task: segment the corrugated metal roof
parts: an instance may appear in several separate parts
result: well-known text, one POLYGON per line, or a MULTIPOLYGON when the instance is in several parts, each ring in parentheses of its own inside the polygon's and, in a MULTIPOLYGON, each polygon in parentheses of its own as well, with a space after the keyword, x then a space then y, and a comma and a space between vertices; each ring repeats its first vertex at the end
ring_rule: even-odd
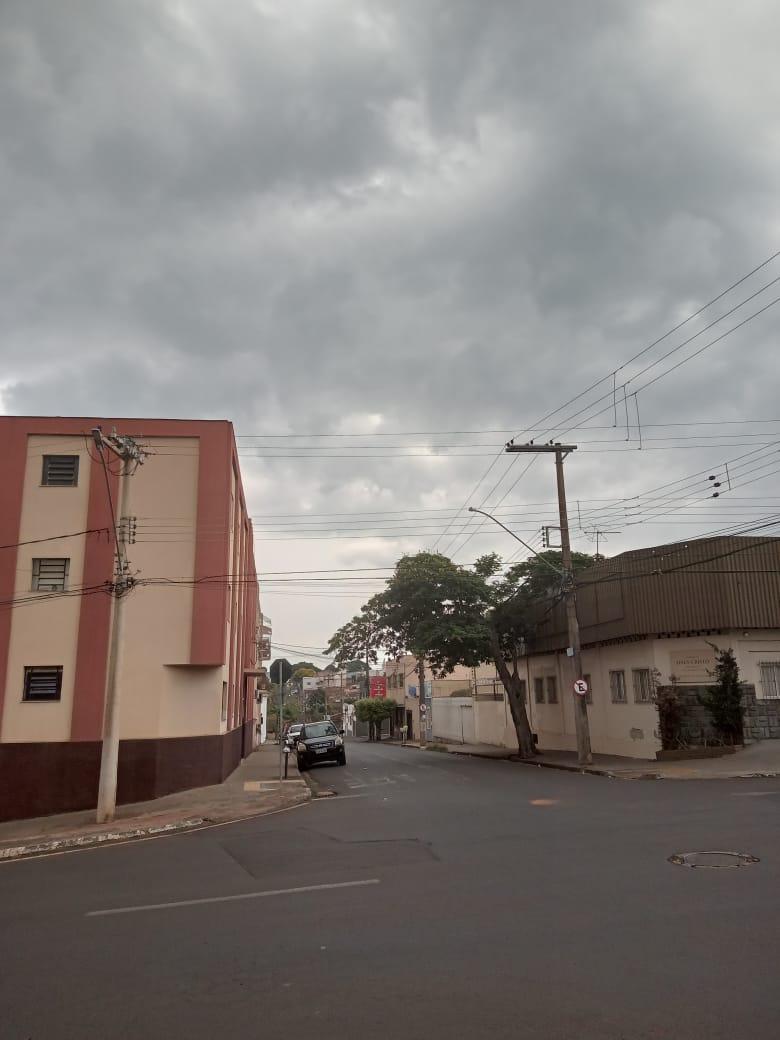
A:
MULTIPOLYGON (((612 640, 724 629, 753 629, 780 628, 780 538, 726 536, 689 541, 631 551, 600 562, 577 577, 577 597, 582 645, 612 640)), ((542 621, 529 645, 530 653, 563 648, 568 644, 564 606, 561 602, 542 621)))

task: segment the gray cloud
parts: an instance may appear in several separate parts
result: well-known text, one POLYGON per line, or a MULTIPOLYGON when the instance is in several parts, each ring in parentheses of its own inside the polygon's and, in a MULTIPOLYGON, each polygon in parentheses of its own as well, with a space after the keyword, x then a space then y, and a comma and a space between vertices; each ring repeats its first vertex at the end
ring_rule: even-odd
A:
MULTIPOLYGON (((703 23, 698 5, 659 0, 630 4, 592 0, 553 5, 537 0, 274 3, 26 3, 16 0, 0 12, 0 191, 4 215, 0 261, 0 404, 5 411, 228 416, 241 432, 371 430, 378 415, 385 430, 521 429, 639 350, 773 250, 780 224, 776 193, 780 75, 769 43, 780 29, 780 11, 768 0, 733 6, 714 0, 703 23)), ((460 506, 491 459, 247 459, 245 471, 256 513, 460 506)), ((639 397, 645 423, 773 415, 776 313, 771 311, 639 397)), ((720 461, 730 450, 602 455, 585 446, 569 466, 572 495, 592 498, 633 493, 720 461)), ((434 539, 265 543, 259 547, 263 566, 328 566, 391 561, 400 549, 434 539)), ((320 640, 358 600, 284 601, 273 607, 286 624, 303 624, 301 643, 320 640)), ((507 501, 552 500, 551 473, 534 466, 507 501)), ((626 546, 687 531, 680 526, 626 532, 626 546)), ((502 459, 476 492, 481 501, 510 463, 502 459)), ((458 557, 502 543, 479 533, 458 557)), ((488 502, 497 502, 522 468, 515 462, 488 502)), ((776 275, 771 267, 746 286, 745 295, 776 275)))

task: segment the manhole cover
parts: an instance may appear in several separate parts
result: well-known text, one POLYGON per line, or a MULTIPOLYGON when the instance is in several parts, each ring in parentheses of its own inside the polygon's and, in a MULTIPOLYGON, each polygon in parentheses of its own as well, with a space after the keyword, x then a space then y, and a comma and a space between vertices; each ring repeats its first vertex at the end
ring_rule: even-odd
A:
POLYGON ((675 854, 669 857, 669 863, 694 868, 720 869, 735 868, 754 864, 759 862, 759 858, 749 854, 736 852, 722 851, 706 851, 675 854))

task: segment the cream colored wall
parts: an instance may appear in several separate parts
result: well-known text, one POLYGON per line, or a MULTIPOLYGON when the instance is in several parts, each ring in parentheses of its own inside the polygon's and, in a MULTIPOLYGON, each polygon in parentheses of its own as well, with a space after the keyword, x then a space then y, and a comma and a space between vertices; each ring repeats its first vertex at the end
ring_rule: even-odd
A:
MULTIPOLYGON (((197 733, 219 733, 221 686, 220 669, 206 669, 209 679, 196 677, 198 670, 164 667, 189 664, 193 595, 192 585, 136 587, 127 597, 125 608, 124 648, 120 673, 122 739, 153 738, 197 733), (213 698, 217 706, 208 717, 203 702, 202 685, 213 682, 213 698), (184 687, 191 681, 194 689, 190 704, 184 687)), ((157 438, 143 441, 153 453, 130 479, 128 514, 138 516, 138 541, 127 549, 132 569, 141 578, 192 576, 194 572, 198 475, 198 440, 194 438, 157 438), (176 528, 160 526, 176 522, 176 528)))
POLYGON ((508 748, 516 751, 518 747, 516 732, 507 700, 505 695, 501 700, 474 700, 475 724, 475 736, 476 742, 508 748))
POLYGON ((159 669, 164 673, 159 707, 158 731, 160 736, 198 736, 218 733, 221 708, 222 676, 222 667, 207 667, 193 666, 169 667, 159 669))
MULTIPOLYGON (((84 560, 84 536, 19 547, 14 597, 32 597, 34 602, 17 606, 12 613, 9 655, 4 705, 0 737, 9 742, 69 740, 80 605, 81 597, 46 599, 46 593, 31 593, 32 559, 39 557, 64 557, 70 559, 68 582, 70 588, 81 586, 84 560), (29 665, 63 665, 62 699, 57 702, 22 702, 24 668, 29 665)), ((86 529, 90 462, 83 438, 46 436, 29 437, 24 484, 19 541, 28 541, 86 529), (41 487, 43 454, 74 454, 79 456, 79 482, 75 488, 41 487)))
MULTIPOLYGON (((596 753, 643 758, 653 758, 660 745, 657 735, 657 713, 653 704, 635 703, 632 678, 632 669, 657 667, 653 641, 647 641, 583 650, 583 672, 590 676, 593 704, 587 705, 592 749, 596 753), (625 674, 627 702, 623 704, 612 704, 609 677, 610 670, 623 670, 625 674)), ((573 750, 577 747, 574 720, 573 669, 571 661, 564 653, 530 658, 529 698, 532 702, 533 729, 538 735, 539 749, 573 750), (534 699, 534 677, 557 675, 559 703, 555 705, 537 704, 534 699)))
MULTIPOLYGON (((780 632, 762 631, 764 632, 752 632, 746 635, 740 632, 732 634, 732 641, 728 645, 732 646, 735 651, 740 670, 742 680, 755 685, 757 698, 763 698, 763 692, 761 682, 759 663, 768 662, 780 663, 780 632)), ((718 638, 713 640, 720 645, 718 638)))

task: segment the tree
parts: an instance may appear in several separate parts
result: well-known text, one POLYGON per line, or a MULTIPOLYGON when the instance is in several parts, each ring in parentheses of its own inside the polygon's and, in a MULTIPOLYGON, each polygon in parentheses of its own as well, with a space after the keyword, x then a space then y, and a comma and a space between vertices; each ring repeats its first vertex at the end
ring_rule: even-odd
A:
POLYGON ((357 719, 363 722, 367 722, 369 726, 369 740, 381 741, 381 727, 383 722, 392 716, 395 706, 395 702, 386 698, 364 698, 357 701, 355 706, 357 719))
POLYGON ((378 651, 382 644, 382 633, 378 615, 379 607, 379 596, 374 596, 362 607, 360 613, 354 617, 337 631, 331 638, 325 651, 328 656, 334 656, 337 665, 348 670, 350 665, 357 665, 365 670, 365 692, 367 696, 370 689, 370 665, 378 662, 378 651))
MULTIPOLYGON (((511 567, 501 576, 501 559, 495 554, 486 555, 477 561, 474 570, 486 581, 486 594, 491 604, 486 616, 490 654, 504 686, 514 722, 520 758, 531 758, 536 751, 526 709, 524 682, 519 673, 520 658, 526 654, 528 641, 532 636, 538 623, 548 615, 552 606, 562 598, 561 578, 562 558, 560 551, 549 550, 511 567)), ((572 568, 575 575, 593 564, 594 558, 588 554, 576 552, 572 554, 572 568)))
POLYGON ((271 664, 269 668, 269 675, 272 681, 277 684, 281 683, 286 684, 292 676, 293 672, 293 667, 287 659, 275 659, 271 664))
POLYGON ((315 718, 326 714, 326 703, 325 694, 322 689, 316 689, 308 693, 306 701, 306 712, 307 716, 315 718))
POLYGON ((304 678, 314 677, 318 674, 317 670, 312 667, 303 665, 296 665, 292 674, 292 680, 298 680, 304 678))
MULTIPOLYGON (((518 587, 522 585, 525 599, 529 602, 536 601, 540 603, 558 595, 561 586, 560 573, 563 569, 562 554, 557 550, 547 550, 509 568, 506 576, 518 587)), ((595 557, 586 553, 572 552, 572 569, 575 576, 593 565, 595 557)))
POLYGON ((743 722, 744 710, 738 665, 732 648, 721 650, 713 644, 709 644, 716 652, 715 684, 708 689, 707 693, 700 696, 701 703, 707 708, 715 728, 722 737, 732 743, 741 743, 743 738, 743 722))
MULTIPOLYGON (((486 586, 484 580, 474 572, 458 566, 441 554, 421 552, 400 559, 385 591, 376 597, 383 644, 395 658, 409 652, 415 657, 421 707, 423 703, 426 659, 435 674, 444 675, 457 664, 476 666, 488 657, 484 615, 487 604, 485 597, 486 586)), ((424 727, 421 723, 421 741, 424 742, 424 727)))
POLYGON ((294 673, 293 677, 302 669, 306 669, 310 671, 310 674, 314 675, 319 674, 320 670, 313 662, 307 661, 299 661, 294 663, 293 667, 294 669, 294 673))

